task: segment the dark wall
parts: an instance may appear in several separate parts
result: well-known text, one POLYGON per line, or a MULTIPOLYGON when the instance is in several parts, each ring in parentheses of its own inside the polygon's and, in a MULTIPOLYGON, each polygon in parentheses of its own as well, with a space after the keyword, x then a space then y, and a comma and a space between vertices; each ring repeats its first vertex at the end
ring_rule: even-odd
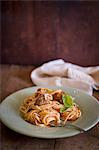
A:
POLYGON ((47 61, 59 58, 63 58, 66 61, 85 66, 94 65, 99 65, 99 2, 31 2, 19 2, 2 2, 2 16, 1 20, 2 30, 1 29, 2 37, 2 48, 1 46, 2 58, 1 63, 6 64, 28 64, 39 65, 47 61))

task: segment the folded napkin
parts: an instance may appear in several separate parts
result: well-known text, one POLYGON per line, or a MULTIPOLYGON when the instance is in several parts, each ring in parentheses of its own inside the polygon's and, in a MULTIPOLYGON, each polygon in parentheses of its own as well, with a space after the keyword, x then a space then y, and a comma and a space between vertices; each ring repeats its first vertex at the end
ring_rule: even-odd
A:
POLYGON ((31 72, 31 78, 34 84, 39 85, 46 86, 48 85, 53 86, 57 86, 62 87, 60 86, 67 87, 67 86, 70 87, 76 88, 88 93, 88 94, 92 95, 93 88, 96 88, 96 84, 97 86, 99 83, 99 66, 91 67, 83 67, 66 62, 64 60, 60 59, 52 61, 51 61, 42 65, 31 72))

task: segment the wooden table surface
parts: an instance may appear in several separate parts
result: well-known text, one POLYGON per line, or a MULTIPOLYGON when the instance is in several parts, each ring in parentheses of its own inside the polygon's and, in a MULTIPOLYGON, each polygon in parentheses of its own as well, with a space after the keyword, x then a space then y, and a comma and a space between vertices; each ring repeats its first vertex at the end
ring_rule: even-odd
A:
MULTIPOLYGON (((67 138, 55 139, 43 139, 30 137, 22 135, 11 130, 1 123, 0 126, 0 149, 3 150, 99 150, 99 126, 97 125, 93 128, 85 133, 81 134, 71 137, 67 138)), ((20 66, 10 65, 12 66, 6 65, 1 65, 0 73, 0 77, 1 81, 0 82, 1 86, 0 92, 1 100, 2 102, 4 98, 10 94, 20 89, 27 87, 33 86, 33 84, 30 79, 30 72, 36 67, 30 66, 20 66)), ((99 94, 98 92, 94 92, 94 96, 99 100, 99 94)))

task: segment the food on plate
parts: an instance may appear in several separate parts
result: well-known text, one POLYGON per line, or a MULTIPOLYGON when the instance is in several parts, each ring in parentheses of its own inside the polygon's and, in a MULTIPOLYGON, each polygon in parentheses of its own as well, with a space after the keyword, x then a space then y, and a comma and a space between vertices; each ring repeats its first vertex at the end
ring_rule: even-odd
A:
POLYGON ((40 88, 32 95, 26 98, 20 107, 20 111, 24 120, 25 120, 34 125, 43 126, 47 126, 51 127, 53 123, 56 127, 57 126, 61 123, 65 124, 68 121, 74 121, 78 119, 81 115, 81 111, 78 105, 74 102, 74 98, 72 96, 65 92, 60 89, 56 90, 54 90, 46 88, 40 88))

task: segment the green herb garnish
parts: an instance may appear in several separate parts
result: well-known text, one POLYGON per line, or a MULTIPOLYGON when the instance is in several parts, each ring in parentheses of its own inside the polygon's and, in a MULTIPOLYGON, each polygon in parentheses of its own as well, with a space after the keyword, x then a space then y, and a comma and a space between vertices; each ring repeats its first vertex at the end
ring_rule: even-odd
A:
POLYGON ((62 113, 66 110, 65 106, 64 108, 60 108, 60 113, 62 113))
POLYGON ((73 100, 72 96, 65 94, 63 94, 62 97, 63 102, 64 106, 64 108, 60 108, 60 113, 64 112, 64 111, 72 106, 73 106, 73 100))

